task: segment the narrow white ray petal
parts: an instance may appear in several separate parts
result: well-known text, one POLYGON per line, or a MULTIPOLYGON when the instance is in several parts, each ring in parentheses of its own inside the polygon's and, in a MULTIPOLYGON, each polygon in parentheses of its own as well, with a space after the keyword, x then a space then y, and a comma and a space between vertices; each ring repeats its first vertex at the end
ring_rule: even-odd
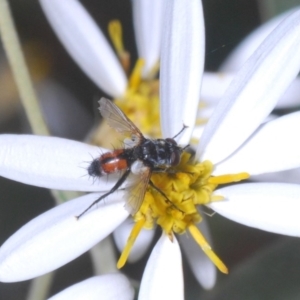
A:
POLYGON ((272 19, 265 23, 260 26, 246 37, 230 54, 223 63, 219 70, 225 72, 231 72, 238 71, 246 61, 254 52, 268 35, 291 13, 297 9, 294 8, 281 14, 272 19))
MULTIPOLYGON (((245 62, 249 58, 262 42, 271 32, 281 22, 290 14, 300 7, 297 7, 283 13, 260 26, 243 40, 229 56, 225 61, 220 68, 220 71, 225 73, 238 71, 245 62)), ((300 92, 300 79, 298 78, 293 81, 291 85, 280 99, 275 108, 284 108, 293 107, 300 104, 300 100, 299 96, 300 92)), ((205 76, 204 74, 202 89, 202 94, 206 85, 205 76)), ((215 90, 219 90, 216 87, 215 90)))
POLYGON ((190 126, 181 137, 180 141, 183 145, 188 143, 195 123, 197 112, 198 103, 200 99, 201 79, 203 73, 205 44, 202 4, 200 0, 177 0, 179 1, 167 0, 165 9, 164 28, 162 42, 160 83, 161 111, 161 124, 164 137, 171 137, 178 133, 184 124, 190 126))
MULTIPOLYGON (((201 98, 204 104, 211 105, 216 105, 225 93, 225 92, 236 73, 217 72, 217 73, 208 72, 204 72, 202 81, 201 98)), ((275 108, 281 109, 292 108, 300 104, 300 79, 298 76, 291 84, 279 100, 275 108)))
MULTIPOLYGON (((205 289, 212 289, 215 285, 217 274, 215 265, 212 262, 193 239, 192 237, 187 235, 187 234, 179 235, 179 238, 180 245, 184 248, 183 249, 186 254, 186 257, 190 267, 192 270, 196 278, 201 285, 205 289)), ((201 223, 197 226, 213 248, 212 241, 208 226, 204 218, 201 223)))
POLYGON ((300 79, 298 76, 291 84, 282 97, 281 97, 276 106, 276 108, 280 109, 281 108, 292 108, 300 105, 300 79))
MULTIPOLYGON (((150 230, 142 229, 135 242, 131 250, 128 258, 128 262, 133 263, 137 261, 142 258, 148 249, 153 239, 156 230, 150 230)), ((116 245, 120 252, 122 252, 125 246, 130 235, 132 229, 135 223, 131 218, 129 218, 119 226, 113 233, 113 235, 116 245)))
POLYGON ((214 105, 218 103, 218 102, 224 94, 230 83, 233 79, 235 73, 223 72, 215 72, 217 73, 209 72, 204 72, 202 80, 201 96, 201 100, 208 104, 212 104, 214 105))
POLYGON ((39 0, 49 22, 63 45, 75 61, 92 81, 108 94, 114 97, 118 97, 123 96, 127 85, 127 80, 124 72, 117 58, 103 34, 94 21, 79 1, 75 0, 64 1, 58 0, 39 0))
POLYGON ((227 159, 219 164, 215 165, 214 175, 230 173, 247 172, 251 175, 256 175, 264 173, 280 171, 300 167, 300 135, 298 134, 300 126, 300 112, 295 112, 278 118, 263 125, 251 136, 249 140, 227 159))
MULTIPOLYGON (((207 103, 207 106, 206 104, 202 102, 204 104, 204 108, 203 106, 202 108, 200 103, 200 108, 198 110, 197 117, 197 121, 201 121, 203 122, 199 124, 207 125, 206 124, 208 120, 211 116, 212 115, 215 108, 215 105, 211 103, 207 103)), ((195 127, 197 126, 196 124, 195 127)))
POLYGON ((164 233, 152 251, 144 272, 142 280, 138 299, 143 300, 151 299, 161 300, 170 299, 175 300, 184 299, 183 275, 182 270, 182 260, 179 246, 175 236, 173 237, 173 241, 172 243, 168 237, 164 233))
POLYGON ((28 135, 22 135, 4 134, 0 136, 0 176, 32 185, 53 189, 84 191, 101 191, 109 189, 112 185, 115 179, 111 178, 109 183, 107 177, 95 180, 88 175, 87 169, 93 159, 98 157, 105 150, 100 148, 71 140, 61 138, 40 136, 28 135))
POLYGON ((198 126, 194 127, 192 138, 196 139, 198 142, 201 137, 203 133, 204 128, 204 124, 203 126, 198 126))
POLYGON ((161 41, 162 25, 163 13, 164 1, 158 0, 148 0, 144 1, 138 0, 132 0, 133 12, 133 20, 138 53, 139 57, 145 59, 145 65, 143 69, 143 77, 147 77, 152 70, 158 62, 160 54, 161 46, 161 41))
MULTIPOLYGON (((196 124, 193 129, 192 136, 192 138, 195 138, 199 140, 202 135, 203 132, 205 127, 208 120, 211 116, 212 115, 216 105, 211 102, 210 103, 202 102, 199 106, 197 114, 197 120, 196 124), (203 104, 203 108, 202 106, 201 104, 203 104)), ((216 101, 216 98, 215 100, 212 101, 216 101)))
POLYGON ((299 199, 300 191, 300 185, 283 183, 246 183, 227 187, 216 190, 215 194, 221 195, 225 197, 224 201, 213 202, 209 205, 213 210, 227 218, 242 224, 248 226, 275 233, 299 237, 300 233, 300 226, 299 217, 300 203, 299 199))
POLYGON ((21 281, 33 278, 51 271, 69 262, 85 252, 109 234, 127 218, 128 214, 124 207, 123 192, 117 192, 95 206, 78 220, 75 218, 81 213, 95 200, 99 197, 100 194, 89 194, 67 202, 48 211, 35 218, 25 225, 9 238, 0 248, 0 281, 5 282, 21 281))
POLYGON ((294 168, 296 169, 292 169, 278 172, 267 173, 253 176, 251 176, 251 180, 261 182, 274 182, 289 183, 293 183, 300 184, 300 168, 294 168))
POLYGON ((134 290, 129 281, 124 275, 115 273, 117 274, 107 274, 105 275, 92 277, 71 286, 62 291, 47 300, 80 300, 84 299, 93 300, 112 300, 114 299, 131 300, 134 298, 134 290))
MULTIPOLYGON (((204 72, 202 82, 201 96, 201 100, 204 101, 204 104, 211 105, 216 105, 220 99, 221 99, 229 85, 236 73, 230 72, 232 73, 224 72, 215 72, 217 73, 209 72, 204 72)), ((276 106, 277 109, 284 108, 291 108, 300 105, 300 79, 298 76, 291 84, 279 100, 276 106)))
POLYGON ((231 83, 223 98, 218 104, 214 113, 210 119, 205 129, 197 150, 197 158, 206 159, 210 159, 213 163, 217 163, 229 156, 234 151, 247 139, 266 117, 274 107, 279 98, 284 92, 300 70, 300 10, 298 10, 283 21, 267 38, 243 66, 231 83))

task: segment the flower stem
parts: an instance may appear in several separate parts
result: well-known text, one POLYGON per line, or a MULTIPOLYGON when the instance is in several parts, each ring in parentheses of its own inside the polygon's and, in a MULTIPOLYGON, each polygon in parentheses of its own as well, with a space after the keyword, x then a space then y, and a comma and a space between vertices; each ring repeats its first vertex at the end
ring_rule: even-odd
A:
POLYGON ((50 272, 50 273, 44 275, 40 277, 34 279, 31 284, 30 287, 27 297, 27 300, 36 300, 45 299, 48 297, 48 293, 50 289, 52 282, 54 274, 54 272, 50 272))
POLYGON ((29 73, 20 44, 12 17, 8 2, 7 0, 0 0, 0 32, 4 48, 10 65, 17 85, 22 103, 32 129, 33 133, 43 135, 49 135, 49 131, 43 118, 35 92, 32 83, 29 73))

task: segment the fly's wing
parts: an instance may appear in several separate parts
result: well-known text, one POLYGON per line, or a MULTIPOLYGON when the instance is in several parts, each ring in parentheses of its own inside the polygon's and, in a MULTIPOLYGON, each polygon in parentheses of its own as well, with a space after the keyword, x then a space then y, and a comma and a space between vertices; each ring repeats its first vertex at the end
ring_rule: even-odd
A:
POLYGON ((141 173, 139 174, 132 174, 130 180, 131 182, 129 183, 127 199, 125 207, 128 212, 132 215, 136 214, 140 208, 143 201, 150 178, 151 174, 150 168, 145 167, 141 173))
POLYGON ((102 97, 99 101, 100 106, 99 107, 100 112, 103 117, 104 118, 105 118, 109 125, 110 126, 120 133, 131 137, 132 141, 135 141, 137 144, 144 138, 142 134, 138 128, 134 125, 132 121, 127 118, 127 117, 113 102, 106 98, 102 97))

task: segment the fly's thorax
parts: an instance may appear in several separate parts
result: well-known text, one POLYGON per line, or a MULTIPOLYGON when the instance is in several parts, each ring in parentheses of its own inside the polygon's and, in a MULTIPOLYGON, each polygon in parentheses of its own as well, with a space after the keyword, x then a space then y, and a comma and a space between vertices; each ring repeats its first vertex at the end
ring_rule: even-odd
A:
POLYGON ((170 139, 161 139, 153 140, 145 139, 142 144, 135 148, 134 153, 136 158, 144 162, 144 164, 153 168, 164 166, 168 167, 172 166, 176 166, 180 161, 181 149, 174 140, 170 139))

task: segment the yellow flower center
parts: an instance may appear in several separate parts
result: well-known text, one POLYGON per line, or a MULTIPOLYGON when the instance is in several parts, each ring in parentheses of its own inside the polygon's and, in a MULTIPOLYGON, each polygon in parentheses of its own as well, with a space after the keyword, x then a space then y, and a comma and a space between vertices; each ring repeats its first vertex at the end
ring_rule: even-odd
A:
POLYGON ((141 72, 143 65, 143 60, 139 59, 136 64, 129 81, 129 85, 125 95, 121 98, 113 100, 114 102, 137 127, 147 136, 154 137, 156 138, 161 137, 160 125, 159 110, 159 81, 156 79, 148 80, 146 81, 141 79, 141 72))
POLYGON ((213 251, 196 225, 202 218, 197 207, 215 201, 223 200, 222 196, 213 195, 214 190, 221 184, 236 182, 249 178, 249 173, 230 174, 219 176, 212 176, 213 165, 210 161, 206 161, 199 163, 192 163, 190 153, 184 152, 181 158, 180 164, 170 170, 172 172, 160 173, 153 173, 151 177, 151 181, 162 193, 149 185, 142 205, 140 209, 133 217, 136 223, 132 230, 125 247, 118 262, 118 268, 120 268, 125 264, 131 249, 139 233, 142 228, 152 229, 157 223, 172 241, 174 233, 181 234, 188 230, 196 242, 208 256, 221 272, 228 273, 227 267, 224 264, 213 251))

